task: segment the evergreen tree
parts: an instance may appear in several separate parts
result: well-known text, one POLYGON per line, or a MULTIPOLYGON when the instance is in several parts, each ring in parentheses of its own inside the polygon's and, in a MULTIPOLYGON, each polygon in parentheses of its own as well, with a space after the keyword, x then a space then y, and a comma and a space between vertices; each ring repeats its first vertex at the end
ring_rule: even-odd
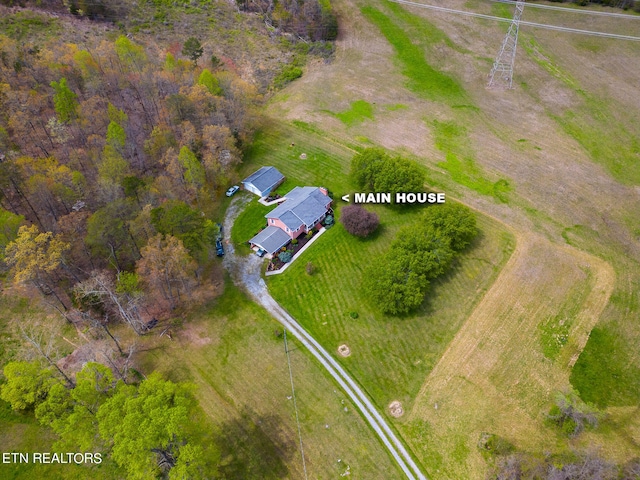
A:
POLYGON ((199 40, 195 37, 189 37, 185 43, 182 50, 182 54, 189 58, 193 63, 195 67, 199 58, 203 55, 204 50, 199 40))

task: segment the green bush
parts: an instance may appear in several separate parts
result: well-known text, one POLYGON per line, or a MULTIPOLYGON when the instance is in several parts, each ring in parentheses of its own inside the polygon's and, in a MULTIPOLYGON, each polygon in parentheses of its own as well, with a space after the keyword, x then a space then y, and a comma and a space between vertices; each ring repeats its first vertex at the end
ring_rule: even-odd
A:
POLYGON ((285 65, 280 73, 275 77, 274 82, 274 86, 277 88, 281 88, 292 81, 302 76, 302 69, 294 65, 285 65))
POLYGON ((396 193, 403 192, 418 192, 423 191, 425 179, 424 172, 416 162, 400 157, 391 157, 381 148, 367 148, 353 157, 351 163, 350 178, 360 187, 375 192, 389 192, 394 198, 396 193))
POLYGON ((284 263, 287 263, 291 261, 292 257, 292 256, 291 252, 287 251, 280 253, 278 256, 280 260, 284 263))
POLYGON ((557 425, 564 434, 572 438, 578 436, 581 432, 587 428, 595 429, 598 425, 600 415, 598 411, 583 402, 576 393, 572 391, 566 394, 562 393, 556 394, 554 405, 551 407, 547 416, 547 420, 553 424, 557 425))
POLYGON ((495 434, 483 432, 480 436, 478 443, 478 448, 484 453, 491 455, 507 455, 513 452, 515 449, 514 445, 503 438, 495 434))
POLYGON ((398 255, 394 251, 390 251, 385 254, 374 259, 366 269, 363 276, 363 293, 370 298, 373 304, 384 313, 394 315, 400 315, 408 313, 421 305, 429 285, 429 281, 421 270, 420 266, 415 264, 411 255, 404 254, 398 255))
POLYGON ((357 312, 353 311, 351 312, 350 312, 349 316, 354 319, 356 319, 360 316, 359 315, 357 312))
POLYGON ((459 250, 467 246, 477 233, 474 214, 467 208, 456 204, 432 206, 422 214, 420 221, 400 229, 396 238, 391 244, 391 248, 383 255, 373 259, 364 272, 363 281, 363 290, 382 312, 394 315, 405 314, 420 306, 429 287, 430 280, 441 276, 447 271, 459 250))

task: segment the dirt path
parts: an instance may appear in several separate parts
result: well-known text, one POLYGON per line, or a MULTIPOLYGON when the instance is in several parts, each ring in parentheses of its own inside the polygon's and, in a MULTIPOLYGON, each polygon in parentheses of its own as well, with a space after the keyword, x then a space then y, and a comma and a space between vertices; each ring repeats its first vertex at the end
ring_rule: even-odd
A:
POLYGON ((233 279, 236 284, 244 287, 249 295, 261 305, 306 347, 342 388, 362 414, 365 419, 377 434, 384 445, 403 471, 408 479, 426 479, 404 446, 362 390, 346 372, 313 337, 302 328, 295 319, 284 310, 269 294, 265 283, 260 274, 262 259, 254 255, 242 257, 237 256, 230 240, 230 234, 233 223, 250 198, 245 196, 237 196, 232 202, 227 211, 224 223, 226 254, 224 260, 224 265, 231 274, 233 279))

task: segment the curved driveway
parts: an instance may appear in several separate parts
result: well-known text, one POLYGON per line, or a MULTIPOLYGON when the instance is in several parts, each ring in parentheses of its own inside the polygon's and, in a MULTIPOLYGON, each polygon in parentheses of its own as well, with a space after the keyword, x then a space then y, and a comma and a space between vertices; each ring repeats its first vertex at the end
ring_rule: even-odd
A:
POLYGON ((317 359, 343 389, 360 411, 379 437, 391 455, 396 461, 409 480, 426 480, 426 478, 388 424, 362 390, 335 359, 287 312, 270 296, 265 283, 260 274, 262 259, 254 255, 246 257, 236 256, 230 240, 230 234, 233 223, 250 198, 242 194, 233 199, 227 211, 224 224, 225 251, 224 266, 229 270, 235 283, 244 286, 250 296, 267 310, 295 336, 317 359))

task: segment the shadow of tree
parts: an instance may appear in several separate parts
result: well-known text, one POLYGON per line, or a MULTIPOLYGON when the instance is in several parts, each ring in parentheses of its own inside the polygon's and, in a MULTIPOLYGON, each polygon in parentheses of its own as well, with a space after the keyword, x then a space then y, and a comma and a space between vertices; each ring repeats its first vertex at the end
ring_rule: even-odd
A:
POLYGON ((296 445, 294 440, 288 437, 282 426, 279 418, 275 416, 259 416, 249 408, 245 406, 242 411, 240 417, 222 425, 221 433, 218 437, 218 442, 221 455, 219 470, 220 477, 229 480, 236 479, 240 480, 257 479, 277 479, 290 477, 286 462, 296 453, 296 445))

